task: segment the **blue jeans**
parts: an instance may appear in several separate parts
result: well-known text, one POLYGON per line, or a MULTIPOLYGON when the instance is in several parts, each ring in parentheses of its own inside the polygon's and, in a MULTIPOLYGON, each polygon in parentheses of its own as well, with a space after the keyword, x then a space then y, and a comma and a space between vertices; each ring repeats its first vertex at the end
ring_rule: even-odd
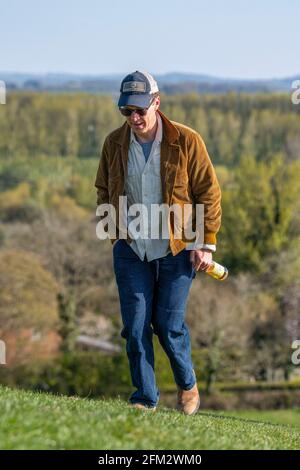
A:
POLYGON ((153 333, 157 335, 161 344, 169 359, 176 384, 182 389, 189 390, 195 385, 196 381, 191 354, 190 335, 184 319, 187 299, 195 272, 189 259, 189 251, 183 250, 174 257, 171 253, 164 257, 148 262, 147 260, 141 261, 125 240, 121 239, 113 246, 113 256, 114 268, 119 295, 123 327, 120 335, 126 339, 126 350, 129 362, 132 383, 137 389, 129 398, 131 403, 141 403, 150 407, 156 406, 160 395, 156 383, 154 368, 154 353, 152 339, 153 333))

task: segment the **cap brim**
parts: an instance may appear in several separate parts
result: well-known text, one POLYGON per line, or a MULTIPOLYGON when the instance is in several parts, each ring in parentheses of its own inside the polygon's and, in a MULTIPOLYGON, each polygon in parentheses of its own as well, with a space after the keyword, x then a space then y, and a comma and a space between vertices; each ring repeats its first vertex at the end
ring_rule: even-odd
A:
POLYGON ((134 106, 142 108, 146 108, 149 107, 150 103, 151 103, 152 95, 148 94, 121 94, 118 103, 118 107, 129 106, 134 106))

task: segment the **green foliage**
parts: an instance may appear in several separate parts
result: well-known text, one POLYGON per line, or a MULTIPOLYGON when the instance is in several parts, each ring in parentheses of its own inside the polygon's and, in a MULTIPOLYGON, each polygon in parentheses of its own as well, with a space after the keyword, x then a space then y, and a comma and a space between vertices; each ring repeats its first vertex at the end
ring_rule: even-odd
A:
POLYGON ((64 156, 94 156, 98 154, 110 126, 117 127, 121 124, 122 119, 115 109, 111 98, 103 97, 95 97, 83 94, 55 94, 11 93, 10 98, 10 103, 4 111, 1 107, 0 122, 1 133, 0 142, 0 154, 13 156, 17 154, 35 156, 41 154, 54 156, 59 155, 64 156))
POLYGON ((244 157, 239 166, 234 170, 231 181, 225 182, 223 189, 223 201, 222 250, 224 263, 231 267, 232 272, 243 270, 253 270, 259 273, 263 271, 265 262, 269 256, 280 253, 290 241, 291 230, 295 231, 295 218, 299 211, 299 200, 298 196, 300 189, 300 164, 295 162, 287 165, 282 156, 278 154, 269 163, 257 162, 252 156, 244 157))
POLYGON ((56 358, 46 362, 36 361, 24 367, 14 366, 9 372, 1 369, 1 382, 11 386, 47 391, 60 394, 96 397, 103 395, 107 396, 129 390, 131 385, 127 358, 125 354, 114 356, 109 356, 97 351, 76 351, 60 353, 56 358))
POLYGON ((61 343, 61 351, 68 353, 74 351, 75 347, 76 338, 78 335, 78 330, 76 310, 76 304, 74 294, 71 292, 67 294, 60 291, 57 297, 59 317, 60 323, 58 331, 62 340, 61 343))
MULTIPOLYGON (((84 208, 94 210, 96 197, 95 196, 94 181, 99 159, 82 160, 77 158, 65 157, 55 157, 49 158, 45 156, 36 156, 34 162, 34 166, 31 158, 17 158, 5 160, 0 160, 0 185, 3 189, 0 193, 0 217, 4 217, 3 213, 9 208, 20 207, 27 205, 39 207, 49 207, 56 204, 60 206, 65 204, 62 200, 55 203, 55 196, 70 198, 74 201, 75 205, 84 208)), ((70 204, 67 198, 65 203, 70 204)))
MULTIPOLYGON (((271 160, 274 153, 283 152, 285 160, 295 160, 299 158, 300 144, 300 132, 299 107, 293 106, 287 95, 274 94, 264 95, 251 95, 232 93, 224 95, 200 95, 192 94, 172 96, 162 96, 161 108, 172 120, 183 123, 197 130, 204 138, 215 164, 237 165, 242 154, 253 154, 258 161, 271 160)), ((19 93, 10 93, 9 105, 0 108, 0 155, 12 157, 19 155, 28 155, 33 159, 41 154, 56 157, 78 156, 86 158, 98 156, 106 135, 125 121, 119 112, 114 101, 111 97, 99 95, 94 96, 81 93, 73 94, 19 93)))
POLYGON ((17 331, 24 328, 33 328, 39 330, 54 328, 58 320, 56 299, 57 283, 51 274, 45 269, 37 258, 30 253, 17 250, 0 251, 0 290, 1 294, 0 313, 0 329, 3 331, 17 331))

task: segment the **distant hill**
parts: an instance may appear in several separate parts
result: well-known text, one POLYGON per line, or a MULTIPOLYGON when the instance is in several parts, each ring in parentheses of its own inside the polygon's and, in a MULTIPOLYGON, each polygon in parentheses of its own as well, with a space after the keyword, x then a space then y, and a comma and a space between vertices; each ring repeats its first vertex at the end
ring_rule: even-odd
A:
MULTIPOLYGON (((222 93, 231 91, 252 93, 253 92, 290 92, 292 83, 295 79, 300 79, 300 74, 297 76, 278 79, 268 79, 260 80, 220 78, 202 74, 198 74, 175 72, 171 72, 163 75, 156 75, 161 91, 170 95, 174 94, 194 92, 199 93, 222 93)), ((124 76, 123 74, 110 74, 97 76, 63 73, 56 73, 38 74, 7 72, 0 72, 0 80, 4 80, 8 89, 42 91, 81 91, 95 93, 100 93, 115 94, 119 92, 120 82, 124 76)))

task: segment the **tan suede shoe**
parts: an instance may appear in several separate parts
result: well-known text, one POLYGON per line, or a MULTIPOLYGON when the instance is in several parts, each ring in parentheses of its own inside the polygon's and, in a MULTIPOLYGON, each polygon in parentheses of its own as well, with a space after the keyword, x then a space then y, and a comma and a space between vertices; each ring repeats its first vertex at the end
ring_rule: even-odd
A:
POLYGON ((177 410, 182 412, 187 415, 194 415, 198 410, 200 406, 200 396, 198 390, 197 383, 189 390, 185 390, 181 389, 177 386, 178 391, 177 396, 177 410))
POLYGON ((140 403, 136 403, 128 405, 132 408, 134 408, 147 411, 155 411, 156 409, 156 407, 149 407, 144 405, 140 403))

